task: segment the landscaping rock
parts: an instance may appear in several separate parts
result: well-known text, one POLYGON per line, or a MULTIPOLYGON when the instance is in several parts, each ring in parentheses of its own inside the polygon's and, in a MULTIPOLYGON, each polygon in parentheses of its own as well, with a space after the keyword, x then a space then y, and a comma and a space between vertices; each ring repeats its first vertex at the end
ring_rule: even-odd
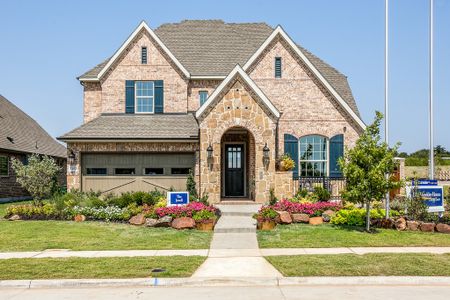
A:
POLYGON ((318 225, 323 224, 323 220, 322 217, 311 217, 309 220, 309 224, 312 225, 318 225))
POLYGON ((195 222, 192 218, 188 217, 179 217, 181 218, 177 218, 172 221, 171 226, 176 229, 191 229, 195 227, 195 222))
POLYGON ((290 214, 288 212, 284 211, 277 211, 277 212, 279 215, 279 222, 283 224, 288 224, 292 223, 292 219, 290 214))
POLYGON ((411 231, 418 231, 419 229, 420 223, 416 221, 407 221, 407 229, 411 231))
POLYGON ((155 225, 159 222, 158 221, 157 219, 150 218, 146 218, 145 222, 145 226, 148 227, 152 227, 157 226, 155 225))
POLYGON ((322 213, 322 218, 324 222, 330 222, 331 218, 336 215, 335 211, 331 210, 327 210, 322 213))
POLYGON ((12 215, 9 219, 8 217, 8 220, 13 221, 21 220, 21 217, 19 215, 15 214, 16 215, 12 215))
POLYGON ((395 226, 398 231, 402 231, 406 230, 407 226, 406 220, 402 217, 398 218, 395 222, 395 226))
POLYGON ((129 223, 132 225, 141 225, 145 224, 146 220, 144 214, 139 214, 130 218, 129 223))
POLYGON ((443 233, 450 234, 450 225, 444 224, 445 223, 440 223, 436 225, 436 230, 441 233, 443 233))
POLYGON ((84 215, 78 214, 74 216, 74 221, 77 222, 83 222, 87 219, 86 218, 84 215))
POLYGON ((157 224, 156 222, 155 227, 170 227, 170 225, 172 221, 172 217, 170 216, 165 216, 157 220, 157 224))
POLYGON ((395 228, 395 223, 393 219, 382 219, 380 222, 380 227, 383 228, 387 229, 391 229, 395 228))
POLYGON ((309 215, 301 213, 296 213, 298 214, 292 214, 292 219, 294 223, 309 223, 309 219, 310 219, 309 215))
POLYGON ((424 232, 434 232, 435 224, 433 223, 422 223, 420 226, 420 230, 424 232))

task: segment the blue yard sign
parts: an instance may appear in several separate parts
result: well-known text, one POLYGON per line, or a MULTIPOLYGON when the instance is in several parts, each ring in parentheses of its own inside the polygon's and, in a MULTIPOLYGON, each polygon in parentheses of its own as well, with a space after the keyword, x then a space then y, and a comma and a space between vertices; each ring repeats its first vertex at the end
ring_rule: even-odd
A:
POLYGON ((441 186, 425 185, 419 185, 418 188, 418 193, 420 193, 423 199, 427 205, 428 207, 428 211, 431 212, 443 212, 444 210, 443 199, 443 187, 441 186))
POLYGON ((167 195, 167 200, 168 206, 186 205, 187 204, 189 203, 189 192, 168 192, 167 195))
MULTIPOLYGON (((438 181, 437 180, 429 179, 418 179, 417 181, 417 185, 422 186, 436 186, 438 185, 438 181)), ((414 178, 412 181, 412 186, 414 186, 415 185, 414 178)))

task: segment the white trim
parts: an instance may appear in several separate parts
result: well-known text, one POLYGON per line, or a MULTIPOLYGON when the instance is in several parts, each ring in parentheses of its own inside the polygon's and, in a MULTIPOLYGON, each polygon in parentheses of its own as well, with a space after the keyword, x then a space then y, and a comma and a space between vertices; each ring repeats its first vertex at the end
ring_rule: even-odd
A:
POLYGON ((297 46, 293 41, 287 34, 279 24, 272 33, 264 42, 260 47, 250 58, 245 64, 243 68, 246 72, 255 61, 279 33, 283 38, 310 69, 314 74, 324 85, 333 96, 337 99, 340 104, 350 115, 363 130, 367 127, 366 126, 359 116, 355 113, 345 101, 329 83, 297 46))
POLYGON ((226 78, 226 76, 220 75, 194 75, 190 77, 190 79, 195 80, 209 79, 222 80, 226 78))
MULTIPOLYGON (((163 43, 159 38, 147 24, 144 20, 139 25, 122 45, 115 53, 108 62, 97 75, 97 78, 90 79, 87 81, 96 81, 100 80, 105 73, 120 56, 134 39, 142 29, 145 29, 149 34, 163 50, 170 58, 182 72, 185 76, 189 78, 191 74, 187 70, 173 54, 163 43)), ((80 78, 79 81, 84 81, 84 78, 80 78)))
POLYGON ((229 74, 220 84, 209 97, 205 103, 198 109, 195 115, 197 119, 200 118, 205 111, 213 102, 236 75, 240 75, 242 78, 258 96, 263 102, 275 117, 279 118, 280 114, 279 112, 267 97, 261 90, 245 72, 238 64, 229 74))

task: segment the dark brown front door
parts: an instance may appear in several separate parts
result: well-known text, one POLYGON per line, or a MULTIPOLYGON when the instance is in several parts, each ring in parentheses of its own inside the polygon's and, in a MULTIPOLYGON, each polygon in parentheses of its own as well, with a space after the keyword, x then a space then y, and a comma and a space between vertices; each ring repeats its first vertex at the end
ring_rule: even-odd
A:
POLYGON ((244 170, 244 148, 242 144, 226 144, 225 147, 225 166, 224 173, 225 197, 245 197, 244 170))

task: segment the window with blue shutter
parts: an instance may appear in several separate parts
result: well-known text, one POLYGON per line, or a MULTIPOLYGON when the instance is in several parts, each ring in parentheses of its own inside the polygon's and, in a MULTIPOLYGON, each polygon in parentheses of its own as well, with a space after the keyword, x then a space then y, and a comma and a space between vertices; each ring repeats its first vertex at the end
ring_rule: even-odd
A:
POLYGON ((281 57, 275 57, 275 78, 281 78, 282 76, 282 64, 281 57))
POLYGON ((344 151, 344 138, 343 134, 340 134, 335 136, 330 139, 330 177, 342 177, 342 172, 338 163, 339 157, 343 157, 344 151))
POLYGON ((126 80, 125 85, 126 85, 126 89, 125 112, 129 114, 133 114, 135 111, 135 82, 131 80, 126 80))
POLYGON ((154 113, 160 114, 164 113, 164 85, 163 80, 157 80, 155 81, 154 81, 155 101, 155 108, 154 113))
POLYGON ((294 160, 295 164, 295 168, 293 170, 293 176, 296 177, 298 176, 298 140, 295 136, 288 134, 284 134, 284 153, 290 155, 290 157, 294 160))

